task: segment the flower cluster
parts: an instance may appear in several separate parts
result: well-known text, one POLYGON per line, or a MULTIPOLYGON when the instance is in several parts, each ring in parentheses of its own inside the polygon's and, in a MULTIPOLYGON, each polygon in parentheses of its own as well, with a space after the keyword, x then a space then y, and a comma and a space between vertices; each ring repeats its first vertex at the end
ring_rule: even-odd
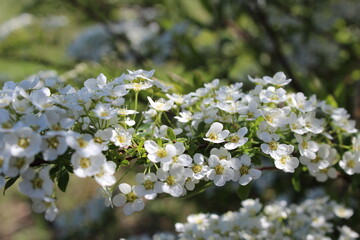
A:
POLYGON ((334 228, 333 222, 338 218, 349 219, 352 215, 354 211, 325 198, 313 200, 309 199, 298 205, 294 204, 289 205, 284 201, 279 201, 263 206, 258 199, 248 199, 242 202, 242 206, 239 211, 233 212, 230 211, 222 215, 198 213, 198 214, 188 215, 186 223, 176 223, 176 229, 179 234, 179 239, 244 239, 248 240, 253 239, 299 239, 313 240, 317 239, 330 240, 336 230, 339 234, 338 240, 349 240, 358 238, 359 234, 355 232, 345 225, 340 227, 334 228))
POLYGON ((10 187, 17 179, 21 179, 19 186, 21 192, 33 199, 35 212, 44 212, 47 220, 53 220, 58 211, 55 204, 54 183, 65 192, 70 172, 81 178, 93 178, 101 187, 107 206, 123 207, 124 213, 128 215, 144 209, 145 200, 152 200, 161 195, 180 197, 195 189, 198 183, 208 182, 220 187, 230 180, 244 186, 260 177, 264 159, 273 160, 274 168, 293 174, 300 165, 319 181, 335 178, 340 174, 352 175, 360 172, 360 136, 356 136, 355 122, 350 119, 345 109, 333 107, 323 101, 318 101, 315 96, 308 98, 302 93, 288 93, 283 87, 291 82, 283 73, 276 73, 273 77, 249 78, 257 87, 244 92, 242 83, 222 86, 217 79, 186 95, 168 94, 170 87, 153 78, 154 71, 136 70, 109 81, 102 73, 96 78, 87 79, 79 90, 55 77, 35 75, 19 83, 6 82, 0 92, 0 186, 10 187), (135 166, 141 166, 133 185, 123 182, 123 177, 135 166), (139 99, 146 103, 145 108, 140 109, 139 99), (117 172, 124 174, 118 179, 113 175, 117 172))

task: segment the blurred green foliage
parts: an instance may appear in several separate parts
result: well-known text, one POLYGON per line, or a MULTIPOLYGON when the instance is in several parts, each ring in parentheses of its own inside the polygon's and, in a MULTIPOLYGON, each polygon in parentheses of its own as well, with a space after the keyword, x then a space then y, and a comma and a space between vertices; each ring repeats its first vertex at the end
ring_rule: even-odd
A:
MULTIPOLYGON (((284 0, 253 0, 183 0, 179 1, 151 0, 16 0, 0 0, 0 81, 18 81, 41 70, 55 70, 67 81, 80 84, 88 78, 97 76, 101 72, 112 80, 128 69, 156 69, 156 78, 173 83, 177 92, 186 93, 215 78, 230 82, 243 81, 247 85, 247 76, 272 75, 280 70, 293 80, 290 86, 296 91, 302 91, 307 95, 316 94, 319 99, 325 99, 334 105, 347 108, 360 123, 360 112, 360 2, 356 0, 297 0, 290 3, 284 0)), ((163 200, 159 203, 151 203, 146 213, 128 219, 115 221, 114 211, 103 214, 114 222, 104 221, 99 225, 89 225, 84 234, 82 228, 62 238, 94 239, 109 238, 128 235, 133 230, 139 233, 145 231, 152 232, 163 229, 172 229, 174 223, 166 221, 183 221, 186 213, 197 211, 222 211, 239 209, 239 199, 231 185, 227 191, 212 188, 207 193, 183 201, 175 200, 163 200), (209 209, 203 202, 213 203, 209 209), (155 223, 159 223, 160 228, 156 229, 155 223), (154 222, 154 218, 161 219, 154 222)), ((298 192, 292 190, 291 181, 286 174, 266 172, 264 177, 271 180, 276 186, 269 186, 263 181, 249 191, 250 197, 260 197, 264 200, 270 200, 280 195, 297 202, 305 195, 305 186, 298 192)), ((354 198, 359 200, 359 177, 318 184, 313 178, 293 179, 294 185, 321 187, 335 199, 341 199, 354 208, 354 198)), ((51 225, 40 225, 39 233, 47 232, 46 227, 55 233, 60 230, 51 225)), ((74 201, 67 210, 75 209, 80 201, 74 201)), ((359 231, 360 223, 355 221, 352 226, 359 231)), ((358 210, 352 219, 360 219, 358 210)), ((41 239, 54 237, 51 233, 41 239)), ((79 191, 76 186, 68 191, 79 191)), ((60 200, 60 206, 69 204, 60 200)), ((94 188, 89 186, 90 192, 94 194, 94 188)))

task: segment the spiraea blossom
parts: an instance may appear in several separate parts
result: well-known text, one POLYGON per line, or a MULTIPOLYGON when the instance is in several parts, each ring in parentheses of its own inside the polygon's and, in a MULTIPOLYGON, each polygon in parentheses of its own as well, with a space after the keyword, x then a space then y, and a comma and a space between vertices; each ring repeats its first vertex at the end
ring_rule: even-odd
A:
MULTIPOLYGON (((154 71, 136 70, 124 74, 112 80, 102 74, 84 81, 84 86, 78 88, 68 85, 57 77, 33 76, 18 83, 8 82, 0 90, 0 186, 5 190, 18 180, 20 191, 34 201, 34 211, 44 213, 47 220, 53 220, 57 213, 55 188, 65 191, 70 174, 80 178, 91 178, 100 188, 107 206, 121 207, 126 215, 142 210, 145 205, 144 198, 148 201, 163 197, 181 197, 193 193, 200 193, 210 186, 219 187, 226 185, 241 189, 256 185, 260 188, 257 180, 266 174, 277 174, 280 170, 284 176, 291 178, 293 174, 312 177, 321 182, 340 177, 346 179, 360 172, 360 142, 355 123, 345 109, 333 107, 327 102, 318 100, 315 95, 309 97, 302 93, 294 93, 287 86, 291 81, 280 71, 272 77, 250 78, 256 85, 253 89, 245 90, 242 82, 225 85, 217 79, 190 93, 178 94, 159 80, 153 78, 154 71), (123 181, 130 170, 136 176, 132 186, 123 181)), ((311 239, 310 236, 324 236, 324 232, 335 228, 328 224, 330 214, 319 218, 304 210, 308 205, 298 209, 294 206, 287 208, 285 204, 276 204, 265 208, 262 214, 259 203, 248 201, 239 213, 230 213, 212 218, 207 215, 193 218, 203 221, 209 218, 208 227, 216 223, 216 230, 210 228, 207 232, 197 231, 197 237, 206 239, 214 236, 218 239, 286 239, 284 224, 289 223, 293 228, 306 220, 314 235, 299 235, 301 239, 311 239)), ((181 225, 183 236, 193 235, 196 228, 181 225)), ((338 230, 341 236, 356 236, 344 226, 338 230)), ((335 215, 346 218, 350 214, 337 208, 335 215)), ((299 228, 290 229, 295 233, 299 228)))

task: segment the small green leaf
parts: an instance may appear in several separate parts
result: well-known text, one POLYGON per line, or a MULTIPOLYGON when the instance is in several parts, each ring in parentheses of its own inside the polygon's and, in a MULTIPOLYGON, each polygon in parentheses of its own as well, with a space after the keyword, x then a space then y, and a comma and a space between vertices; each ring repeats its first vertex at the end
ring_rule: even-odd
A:
POLYGON ((168 138, 172 141, 176 140, 176 136, 172 128, 168 127, 167 129, 167 133, 166 133, 168 138))
POLYGON ((121 161, 121 163, 122 166, 126 166, 130 165, 130 162, 128 160, 125 160, 121 161))
POLYGON ((15 178, 10 178, 6 183, 4 187, 3 194, 4 195, 5 195, 5 191, 15 183, 19 177, 13 177, 15 178))
POLYGON ((65 192, 69 181, 69 172, 68 174, 67 170, 63 169, 60 171, 59 171, 57 176, 58 184, 59 189, 63 192, 65 192))
POLYGON ((238 197, 242 200, 244 200, 248 198, 251 188, 251 184, 248 184, 244 186, 240 185, 237 190, 237 192, 236 192, 238 197))
POLYGON ((54 180, 57 175, 58 172, 60 168, 59 165, 56 165, 50 169, 49 174, 51 179, 54 180))

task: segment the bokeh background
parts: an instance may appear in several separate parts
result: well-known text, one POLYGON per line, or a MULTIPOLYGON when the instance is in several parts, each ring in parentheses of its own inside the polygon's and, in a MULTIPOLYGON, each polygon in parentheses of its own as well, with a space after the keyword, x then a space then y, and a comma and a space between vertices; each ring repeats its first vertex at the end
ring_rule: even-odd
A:
MULTIPOLYGON (((308 96, 313 94, 338 106, 346 108, 360 125, 360 0, 296 0, 291 2, 284 0, 173 0, 61 0, 0 0, 0 86, 6 81, 20 81, 32 74, 39 73, 46 75, 58 74, 69 83, 79 85, 88 78, 104 73, 111 80, 129 69, 156 69, 155 76, 163 81, 171 82, 177 92, 186 93, 215 78, 219 78, 226 83, 241 81, 247 86, 247 75, 260 77, 282 71, 293 80, 290 87, 295 91, 302 91, 308 96)), ((188 214, 202 211, 219 213, 240 208, 240 201, 236 193, 237 187, 230 184, 224 189, 210 188, 203 194, 185 199, 164 199, 148 202, 144 211, 128 217, 123 216, 121 209, 106 209, 97 197, 97 184, 90 179, 82 180, 72 176, 67 193, 58 192, 58 206, 61 212, 55 223, 49 223, 43 220, 43 216, 32 213, 29 201, 14 188, 7 191, 6 195, 0 197, 0 239, 62 239, 116 239, 133 235, 151 234, 158 231, 174 231, 174 223, 185 219, 188 214)), ((280 198, 295 202, 325 193, 357 210, 348 225, 360 233, 359 176, 350 179, 342 178, 321 185, 309 176, 299 178, 302 188, 298 191, 293 190, 290 173, 263 172, 263 177, 252 186, 249 197, 258 197, 265 202, 280 198)), ((130 184, 133 176, 128 177, 130 184)))

